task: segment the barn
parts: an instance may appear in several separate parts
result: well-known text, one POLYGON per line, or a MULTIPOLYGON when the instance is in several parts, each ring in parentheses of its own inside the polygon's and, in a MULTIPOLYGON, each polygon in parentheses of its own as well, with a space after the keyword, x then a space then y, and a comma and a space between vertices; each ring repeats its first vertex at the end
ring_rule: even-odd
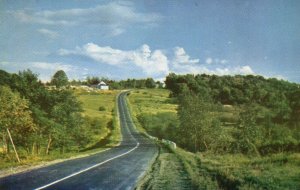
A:
POLYGON ((104 82, 102 81, 98 84, 97 84, 96 88, 103 90, 109 90, 109 86, 104 82))

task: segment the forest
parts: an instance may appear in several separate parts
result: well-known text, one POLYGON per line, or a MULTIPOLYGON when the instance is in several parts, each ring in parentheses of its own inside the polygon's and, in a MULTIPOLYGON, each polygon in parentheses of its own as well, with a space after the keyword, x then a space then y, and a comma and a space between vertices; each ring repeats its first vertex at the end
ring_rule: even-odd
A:
POLYGON ((245 76, 238 75, 236 76, 196 75, 178 75, 171 73, 166 78, 166 88, 170 90, 174 102, 179 104, 177 113, 179 121, 175 128, 176 132, 172 132, 170 139, 178 143, 182 147, 194 152, 203 151, 211 151, 217 153, 241 153, 249 155, 264 155, 272 153, 287 152, 299 152, 300 148, 300 89, 298 84, 272 78, 268 79, 261 76, 255 76, 251 75, 245 76))

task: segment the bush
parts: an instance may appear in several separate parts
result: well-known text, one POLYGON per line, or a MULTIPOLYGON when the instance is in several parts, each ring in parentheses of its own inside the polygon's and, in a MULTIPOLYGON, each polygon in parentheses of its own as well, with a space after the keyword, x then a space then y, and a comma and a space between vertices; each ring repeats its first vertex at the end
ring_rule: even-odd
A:
POLYGON ((147 131, 149 134, 157 137, 160 139, 165 139, 175 141, 176 139, 177 130, 179 125, 179 122, 176 116, 176 113, 170 112, 162 112, 164 113, 150 114, 139 114, 137 117, 138 120, 147 131))
POLYGON ((99 111, 106 111, 106 108, 104 106, 100 106, 99 109, 99 111))

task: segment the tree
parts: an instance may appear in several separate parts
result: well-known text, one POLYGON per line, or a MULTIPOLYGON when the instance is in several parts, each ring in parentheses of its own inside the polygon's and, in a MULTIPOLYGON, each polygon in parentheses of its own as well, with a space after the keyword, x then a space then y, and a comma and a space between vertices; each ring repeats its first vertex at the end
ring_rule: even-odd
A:
POLYGON ((6 86, 0 86, 0 130, 5 137, 6 131, 7 133, 6 140, 5 144, 6 144, 7 153, 9 153, 9 139, 13 146, 16 156, 16 157, 19 162, 18 154, 16 150, 15 143, 18 145, 25 145, 29 139, 30 134, 36 129, 31 116, 31 113, 28 108, 28 102, 24 99, 22 99, 18 93, 12 92, 10 88, 6 86))
POLYGON ((296 123, 294 124, 299 124, 300 122, 300 89, 296 89, 298 90, 294 90, 291 94, 289 99, 290 101, 292 112, 291 111, 291 116, 292 122, 296 123))
POLYGON ((225 86, 225 87, 222 88, 219 95, 220 102, 223 104, 231 104, 231 100, 230 102, 231 96, 231 92, 230 88, 225 86))
POLYGON ((259 127, 257 123, 257 120, 259 111, 259 107, 258 107, 254 105, 248 105, 244 107, 244 111, 240 113, 240 116, 239 121, 237 124, 237 131, 235 135, 237 140, 236 143, 236 147, 237 151, 240 151, 244 153, 255 153, 258 157, 260 154, 257 147, 262 136, 262 132, 259 127))
POLYGON ((11 76, 10 74, 2 70, 0 70, 0 85, 7 85, 9 83, 11 76))
POLYGON ((155 88, 156 86, 156 84, 154 80, 152 79, 154 78, 147 78, 145 82, 146 89, 147 88, 155 88))
POLYGON ((56 141, 56 145, 61 149, 61 153, 65 153, 65 148, 69 147, 77 140, 73 138, 80 135, 74 133, 79 133, 81 132, 75 129, 78 128, 84 123, 82 117, 80 113, 82 110, 80 102, 76 98, 72 92, 67 90, 53 90, 54 96, 53 102, 54 100, 54 105, 51 111, 50 116, 56 123, 56 127, 52 129, 52 135, 51 139, 56 141))
POLYGON ((68 83, 68 78, 66 74, 63 70, 60 70, 56 72, 53 76, 51 82, 51 84, 57 86, 55 87, 59 88, 63 86, 66 86, 68 83))
POLYGON ((99 84, 101 80, 100 81, 99 77, 87 77, 87 79, 86 80, 88 85, 95 85, 99 84))
POLYGON ((157 87, 161 89, 164 88, 164 83, 160 82, 161 81, 157 81, 155 82, 157 87))
POLYGON ((208 150, 211 142, 214 137, 212 134, 213 124, 212 109, 212 105, 209 100, 203 99, 202 97, 194 95, 187 95, 180 97, 180 102, 178 112, 179 117, 180 121, 180 130, 179 128, 181 134, 182 142, 187 148, 196 152, 202 150, 208 150))

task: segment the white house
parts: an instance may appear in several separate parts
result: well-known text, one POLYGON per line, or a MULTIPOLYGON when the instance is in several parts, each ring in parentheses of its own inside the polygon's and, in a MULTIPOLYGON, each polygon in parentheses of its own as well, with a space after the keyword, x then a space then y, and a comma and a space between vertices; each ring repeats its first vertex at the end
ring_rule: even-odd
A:
POLYGON ((98 84, 97 84, 96 88, 103 90, 109 90, 109 86, 104 82, 102 81, 98 84))

